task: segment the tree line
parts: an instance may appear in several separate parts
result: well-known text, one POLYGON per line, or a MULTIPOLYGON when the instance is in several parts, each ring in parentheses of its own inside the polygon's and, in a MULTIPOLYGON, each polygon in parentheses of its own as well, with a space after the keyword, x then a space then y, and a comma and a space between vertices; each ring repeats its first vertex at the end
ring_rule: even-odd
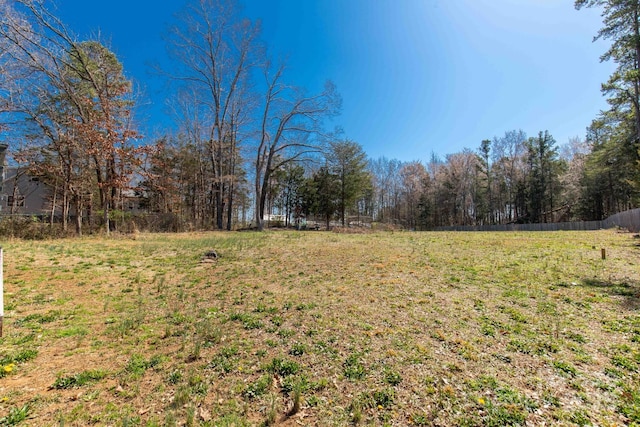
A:
POLYGON ((76 233, 101 226, 106 233, 118 226, 112 219, 125 215, 126 200, 137 200, 136 216, 164 218, 160 229, 234 229, 250 225, 261 230, 265 219, 279 213, 286 225, 312 218, 327 225, 379 222, 411 229, 426 229, 446 225, 473 225, 601 219, 611 214, 638 206, 640 198, 640 58, 639 1, 619 0, 577 0, 575 8, 602 7, 605 24, 596 37, 613 41, 601 59, 617 63, 617 69, 602 89, 611 107, 593 120, 584 137, 576 137, 560 147, 548 130, 529 136, 517 129, 479 142, 478 147, 424 161, 403 162, 388 158, 369 159, 360 144, 326 128, 340 110, 340 96, 331 81, 314 94, 287 81, 285 66, 269 57, 257 23, 242 17, 234 0, 190 0, 165 36, 173 68, 156 71, 174 86, 167 99, 177 128, 151 140, 140 134, 134 115, 140 100, 116 55, 101 40, 81 40, 51 12, 44 0, 0 0, 0 130, 11 139, 14 162, 51 188, 51 220, 58 218, 65 232, 71 223, 76 233))

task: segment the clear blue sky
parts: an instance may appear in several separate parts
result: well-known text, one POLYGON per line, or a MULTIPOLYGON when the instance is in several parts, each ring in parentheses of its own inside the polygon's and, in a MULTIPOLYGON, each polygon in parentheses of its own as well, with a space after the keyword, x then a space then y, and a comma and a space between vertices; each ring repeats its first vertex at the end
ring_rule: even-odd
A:
MULTIPOLYGON (((523 129, 530 136, 547 129, 561 145, 574 136, 584 136, 586 126, 607 105, 599 90, 613 69, 613 64, 601 64, 598 59, 607 47, 606 42, 591 42, 602 22, 598 10, 574 10, 572 0, 246 0, 241 2, 248 17, 262 20, 263 37, 272 51, 287 58, 289 82, 318 91, 328 78, 336 84, 343 99, 343 112, 333 123, 343 128, 347 137, 360 143, 371 158, 383 156, 405 160, 428 160, 433 151, 442 156, 468 148, 476 150, 482 140, 515 129, 523 129)), ((84 0, 57 0, 57 15, 82 37, 98 33, 123 62, 126 74, 142 87, 148 108, 139 114, 143 131, 150 135, 166 120, 161 112, 166 96, 160 82, 150 74, 149 63, 166 61, 163 34, 182 5, 182 1, 114 0, 107 2, 88 2, 84 0)))

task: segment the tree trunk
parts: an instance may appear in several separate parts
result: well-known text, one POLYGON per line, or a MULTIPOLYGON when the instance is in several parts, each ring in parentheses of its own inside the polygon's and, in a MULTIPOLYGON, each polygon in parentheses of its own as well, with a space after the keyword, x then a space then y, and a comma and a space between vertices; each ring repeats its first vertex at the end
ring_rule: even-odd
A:
POLYGON ((82 236, 82 225, 83 219, 82 215, 83 211, 83 204, 81 198, 81 196, 75 196, 74 199, 74 207, 76 211, 75 221, 75 225, 76 233, 78 236, 82 236))
POLYGON ((108 235, 110 234, 110 222, 109 218, 110 208, 107 193, 105 189, 101 189, 100 194, 101 192, 101 202, 103 213, 103 222, 105 230, 105 234, 108 235))
POLYGON ((273 154, 271 150, 267 155, 266 164, 264 168, 264 174, 260 180, 260 176, 256 176, 256 200, 257 204, 256 215, 257 226, 259 231, 262 231, 264 227, 264 221, 263 221, 266 203, 266 199, 268 192, 268 186, 271 174, 271 167, 273 154))
POLYGON ((53 194, 52 205, 50 215, 50 229, 53 230, 54 222, 55 210, 57 199, 58 188, 57 187, 57 178, 53 190, 53 194))
MULTIPOLYGON (((636 129, 635 141, 637 145, 640 141, 640 76, 635 75, 633 82, 634 93, 632 102, 636 129)), ((634 38, 635 48, 634 52, 635 56, 634 61, 635 72, 637 73, 640 69, 640 26, 638 12, 638 6, 636 2, 633 15, 634 38)))
POLYGON ((229 194, 228 198, 227 207, 227 222, 226 227, 227 231, 231 231, 232 230, 233 208, 233 198, 234 188, 233 181, 232 181, 229 186, 228 194, 229 194))
POLYGON ((66 232, 68 229, 69 216, 70 206, 70 198, 68 192, 69 191, 65 188, 63 195, 62 208, 62 224, 63 232, 66 232))

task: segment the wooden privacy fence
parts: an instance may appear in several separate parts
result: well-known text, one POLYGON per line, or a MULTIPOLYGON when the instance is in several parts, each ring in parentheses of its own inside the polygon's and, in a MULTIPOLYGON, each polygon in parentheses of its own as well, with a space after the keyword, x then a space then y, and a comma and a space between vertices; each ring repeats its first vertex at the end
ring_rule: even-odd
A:
POLYGON ((572 230, 581 231, 605 229, 609 228, 618 227, 627 229, 632 232, 640 232, 640 208, 617 213, 601 221, 592 221, 570 222, 523 224, 508 224, 494 225, 472 226, 458 226, 436 227, 434 231, 551 231, 572 230))

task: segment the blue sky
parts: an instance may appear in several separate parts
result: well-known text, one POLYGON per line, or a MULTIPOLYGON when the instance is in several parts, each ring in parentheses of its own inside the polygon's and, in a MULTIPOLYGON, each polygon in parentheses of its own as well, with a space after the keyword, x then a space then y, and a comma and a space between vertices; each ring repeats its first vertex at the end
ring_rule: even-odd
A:
MULTIPOLYGON (((547 129, 561 145, 574 136, 584 136, 586 127, 606 105, 599 88, 613 70, 613 64, 600 64, 599 57, 606 50, 607 42, 591 42, 601 24, 599 9, 575 11, 572 0, 244 0, 244 14, 252 19, 261 19, 264 39, 274 55, 287 58, 287 80, 312 90, 320 90, 327 78, 335 83, 343 99, 342 114, 332 123, 343 128, 347 137, 360 143, 371 158, 383 156, 405 160, 428 160, 432 152, 442 156, 468 148, 476 150, 481 141, 514 129, 523 129, 530 136, 547 129)), ((141 87, 146 108, 140 111, 141 128, 148 136, 157 131, 167 120, 162 111, 167 95, 161 82, 150 73, 149 63, 166 61, 163 34, 183 5, 182 1, 112 0, 108 3, 79 0, 58 0, 56 14, 82 37, 98 34, 123 61, 126 74, 141 87)))

